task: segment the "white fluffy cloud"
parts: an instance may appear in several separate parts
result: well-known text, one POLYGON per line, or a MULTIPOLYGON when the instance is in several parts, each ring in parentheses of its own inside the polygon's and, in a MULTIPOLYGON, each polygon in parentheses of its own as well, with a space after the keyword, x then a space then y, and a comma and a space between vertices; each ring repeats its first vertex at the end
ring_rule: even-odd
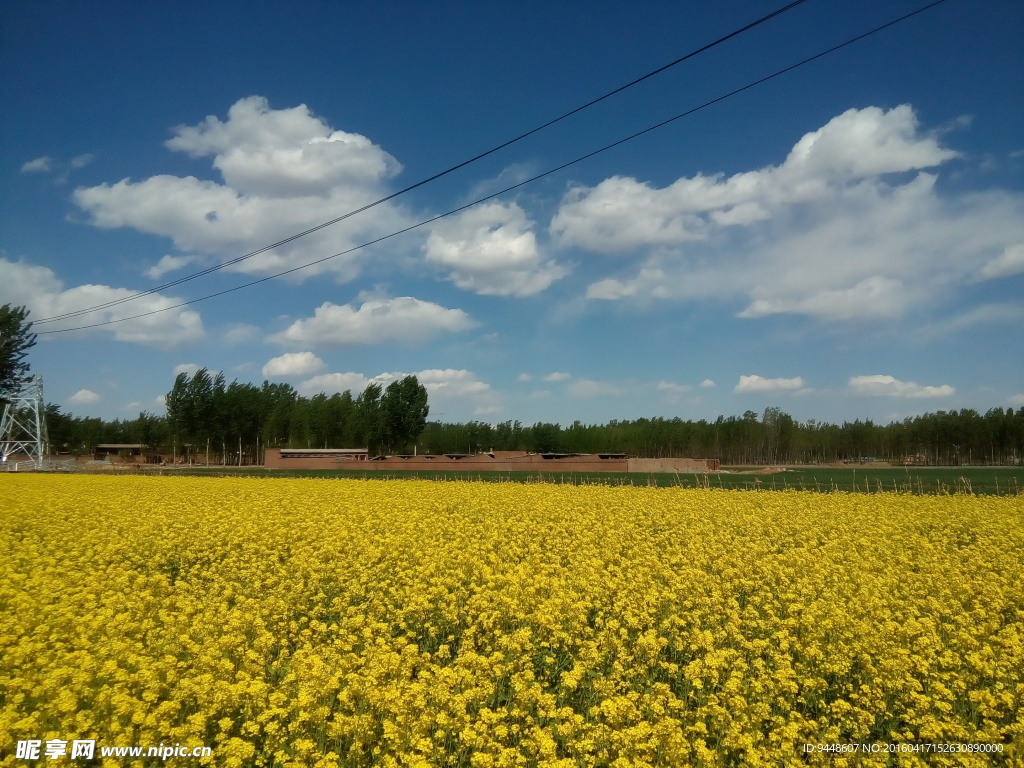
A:
POLYGON ((421 371, 416 375, 420 383, 427 389, 429 394, 444 397, 459 397, 478 396, 490 391, 490 385, 485 382, 478 380, 473 372, 463 369, 430 369, 421 371))
POLYGON ((802 389, 804 385, 803 377, 785 378, 765 378, 758 375, 740 375, 738 383, 733 390, 737 393, 747 393, 793 391, 802 389))
POLYGON ((136 343, 161 348, 171 348, 193 342, 203 337, 204 332, 200 314, 184 307, 167 309, 180 303, 180 299, 152 294, 105 309, 91 311, 81 315, 50 323, 40 323, 44 319, 101 305, 135 295, 135 291, 102 285, 87 284, 65 289, 62 282, 51 269, 22 262, 12 262, 0 257, 0 272, 5 277, 0 283, 0 304, 25 305, 31 310, 35 333, 96 324, 151 312, 156 314, 99 327, 91 331, 111 333, 116 340, 136 343))
POLYGON ((901 381, 889 375, 866 375, 852 377, 848 383, 848 388, 852 394, 860 396, 895 397, 912 398, 926 398, 947 397, 955 394, 956 389, 950 385, 930 386, 919 385, 915 382, 901 381))
POLYGON ((190 377, 194 375, 202 367, 197 364, 193 363, 185 363, 174 366, 173 373, 176 377, 183 373, 190 377))
POLYGON ((571 374, 564 372, 552 372, 543 376, 543 381, 548 382, 557 382, 569 380, 571 378, 571 374))
POLYGON ((159 279, 167 273, 181 269, 191 264, 201 261, 202 257, 194 255, 171 255, 170 254, 162 257, 157 263, 150 267, 144 272, 145 276, 155 280, 159 279))
POLYGON ((350 304, 338 305, 327 302, 315 309, 314 317, 296 321, 284 331, 270 337, 271 341, 288 345, 317 347, 374 344, 388 341, 421 342, 442 333, 463 331, 476 326, 475 322, 462 310, 447 308, 410 297, 367 300, 357 307, 350 304))
POLYGON ((661 190, 627 177, 611 177, 594 188, 579 187, 570 191, 552 221, 551 232, 565 245, 579 245, 594 251, 613 253, 651 245, 673 245, 707 238, 717 228, 749 225, 772 217, 771 210, 783 205, 820 200, 827 196, 833 179, 844 183, 888 173, 933 167, 957 155, 940 147, 933 137, 918 137, 916 116, 907 104, 886 112, 875 107, 849 110, 798 141, 783 164, 726 178, 720 175, 683 178, 661 190))
POLYGON ((716 383, 711 379, 705 379, 700 383, 700 387, 705 388, 711 388, 716 386, 716 383))
POLYGON ((43 156, 24 163, 21 167, 21 172, 26 173, 46 173, 52 170, 54 162, 52 157, 47 156, 43 156))
POLYGON ((77 405, 83 405, 95 403, 100 400, 100 396, 96 393, 87 389, 81 389, 69 397, 68 402, 77 405))
POLYGON ((587 290, 587 298, 609 300, 719 298, 746 302, 739 316, 751 318, 783 313, 802 314, 832 320, 899 317, 909 310, 948 295, 970 279, 1003 277, 1024 270, 1019 244, 1024 240, 1024 195, 1007 191, 941 194, 935 174, 923 172, 956 156, 933 136, 920 134, 912 108, 904 106, 887 111, 872 107, 848 111, 799 140, 783 164, 727 177, 697 175, 660 190, 632 179, 614 177, 593 188, 572 189, 552 221, 550 230, 561 244, 610 253, 649 250, 639 269, 593 282, 587 290))
POLYGON ((984 266, 980 274, 983 279, 991 279, 1011 276, 1024 272, 1024 243, 1018 243, 1008 247, 997 257, 984 266))
POLYGON ((322 119, 315 117, 305 105, 287 109, 273 110, 264 97, 252 96, 238 101, 230 108, 226 123, 215 116, 209 116, 196 126, 180 126, 174 130, 177 135, 165 143, 168 148, 186 153, 193 158, 212 156, 214 165, 222 174, 227 185, 242 193, 276 196, 305 196, 326 194, 339 185, 377 186, 382 179, 395 175, 401 169, 396 160, 364 136, 330 129, 322 119))
POLYGON ((448 271, 450 278, 458 287, 484 295, 527 296, 538 293, 568 273, 567 268, 552 261, 544 261, 538 247, 532 224, 518 204, 493 202, 476 206, 457 216, 437 222, 433 227, 423 248, 427 261, 448 271))
POLYGON ((309 351, 297 353, 286 353, 270 360, 263 366, 262 371, 263 376, 268 378, 283 379, 303 377, 324 369, 324 361, 309 351))
MULTIPOLYGON (((72 200, 90 215, 93 225, 103 228, 127 228, 170 238, 181 251, 227 260, 290 236, 372 202, 386 193, 385 182, 401 169, 396 160, 364 136, 334 130, 303 105, 288 109, 272 110, 264 97, 253 96, 240 100, 230 108, 226 122, 212 115, 196 126, 179 126, 166 146, 194 157, 210 157, 225 183, 162 174, 140 181, 124 180, 76 190, 72 200)), ((236 271, 265 275, 305 264, 406 226, 409 220, 395 205, 382 204, 360 215, 229 267, 236 271)), ((340 279, 350 279, 358 273, 358 251, 296 273, 296 280, 329 270, 340 279)), ((162 261, 154 269, 173 266, 162 261)))

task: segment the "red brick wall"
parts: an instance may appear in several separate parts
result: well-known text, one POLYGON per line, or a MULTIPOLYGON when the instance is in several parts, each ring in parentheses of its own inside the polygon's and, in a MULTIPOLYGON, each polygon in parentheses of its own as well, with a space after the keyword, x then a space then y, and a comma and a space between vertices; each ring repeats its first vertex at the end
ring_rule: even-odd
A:
POLYGON ((473 455, 460 458, 441 456, 430 458, 419 456, 404 458, 394 456, 372 461, 340 460, 335 457, 282 459, 278 449, 268 449, 265 455, 265 467, 275 469, 319 469, 365 471, 407 470, 418 471, 467 471, 476 472, 491 471, 566 472, 666 472, 704 472, 718 470, 718 461, 701 459, 638 459, 616 458, 602 459, 595 455, 576 456, 545 459, 542 455, 510 451, 473 455))

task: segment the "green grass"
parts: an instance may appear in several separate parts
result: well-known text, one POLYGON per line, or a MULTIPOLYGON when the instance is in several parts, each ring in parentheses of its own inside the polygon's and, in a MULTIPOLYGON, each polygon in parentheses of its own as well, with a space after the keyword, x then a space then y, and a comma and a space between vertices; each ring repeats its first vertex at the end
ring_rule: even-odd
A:
MULTIPOLYGON (((808 467, 772 474, 675 474, 535 472, 506 472, 383 470, 369 471, 347 470, 270 470, 260 467, 161 468, 147 467, 145 472, 209 476, 304 477, 335 479, 422 479, 455 481, 534 482, 672 487, 706 487, 747 490, 803 490, 807 491, 876 493, 881 491, 920 494, 971 493, 981 495, 1018 495, 1024 492, 1024 468, 995 467, 877 468, 851 468, 808 467)), ((764 468, 748 467, 754 471, 764 468)), ((740 468, 730 468, 733 473, 740 468)))
POLYGON ((826 492, 837 491, 875 492, 884 491, 908 492, 918 494, 971 493, 985 495, 1017 495, 1024 492, 1024 467, 971 467, 851 468, 806 467, 769 475, 730 475, 735 480, 740 480, 759 488, 794 488, 826 492))

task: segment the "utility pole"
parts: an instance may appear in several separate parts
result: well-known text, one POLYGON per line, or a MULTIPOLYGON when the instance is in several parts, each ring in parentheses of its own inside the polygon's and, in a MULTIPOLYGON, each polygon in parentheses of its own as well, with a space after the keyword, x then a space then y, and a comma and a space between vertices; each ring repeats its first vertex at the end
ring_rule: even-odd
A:
POLYGON ((31 460, 37 470, 44 470, 48 447, 48 435, 45 417, 45 401, 43 395, 43 381, 41 376, 36 375, 23 384, 20 390, 8 399, 0 423, 0 462, 6 465, 10 457, 23 453, 31 460))

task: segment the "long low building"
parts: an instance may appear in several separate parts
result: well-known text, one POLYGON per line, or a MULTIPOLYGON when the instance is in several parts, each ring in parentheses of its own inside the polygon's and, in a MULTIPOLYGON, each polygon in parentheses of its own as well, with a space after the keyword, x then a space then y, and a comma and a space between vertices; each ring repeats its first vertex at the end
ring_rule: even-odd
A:
POLYGON ((315 469, 373 471, 377 470, 450 471, 488 472, 495 471, 558 472, 702 473, 718 471, 721 463, 716 459, 666 458, 632 458, 622 453, 591 454, 569 453, 534 453, 518 451, 500 451, 472 454, 461 454, 370 456, 367 449, 268 449, 265 453, 265 467, 269 469, 315 469))

